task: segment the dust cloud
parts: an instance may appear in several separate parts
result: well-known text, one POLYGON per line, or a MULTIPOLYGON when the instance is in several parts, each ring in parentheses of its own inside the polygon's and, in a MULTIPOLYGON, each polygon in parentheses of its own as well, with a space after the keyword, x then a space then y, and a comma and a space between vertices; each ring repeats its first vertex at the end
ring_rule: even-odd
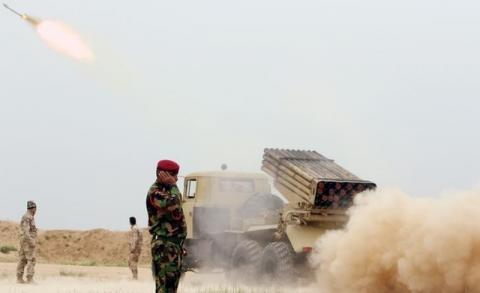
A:
POLYGON ((326 292, 480 292, 480 191, 474 191, 445 195, 439 198, 414 198, 397 190, 380 190, 363 195, 356 199, 356 204, 349 212, 351 218, 344 230, 329 232, 318 240, 312 263, 317 269, 318 285, 326 292))

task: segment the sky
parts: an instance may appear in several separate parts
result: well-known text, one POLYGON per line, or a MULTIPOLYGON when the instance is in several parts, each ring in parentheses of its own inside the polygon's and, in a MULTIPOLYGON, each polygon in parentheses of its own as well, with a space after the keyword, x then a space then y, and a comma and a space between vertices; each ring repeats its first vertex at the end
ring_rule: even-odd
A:
POLYGON ((79 31, 94 51, 95 62, 87 64, 71 60, 49 49, 26 22, 1 7, 0 14, 0 219, 18 221, 25 210, 26 201, 32 199, 38 203, 37 226, 42 229, 80 229, 101 228, 127 230, 129 216, 136 216, 141 227, 146 225, 145 195, 153 181, 156 161, 167 158, 180 162, 182 175, 201 170, 219 170, 222 163, 227 163, 229 170, 259 172, 264 147, 316 150, 362 178, 373 181, 380 187, 397 188, 413 196, 440 197, 445 191, 478 188, 480 181, 480 137, 474 127, 479 124, 480 22, 478 1, 385 1, 375 0, 284 1, 280 0, 208 1, 96 1, 10 0, 6 3, 18 10, 43 19, 60 20, 79 31))

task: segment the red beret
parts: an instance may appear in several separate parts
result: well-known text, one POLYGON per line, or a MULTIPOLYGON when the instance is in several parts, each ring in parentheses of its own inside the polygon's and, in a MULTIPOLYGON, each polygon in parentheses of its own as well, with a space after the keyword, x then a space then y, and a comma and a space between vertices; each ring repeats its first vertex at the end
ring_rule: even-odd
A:
POLYGON ((180 167, 176 162, 169 160, 160 160, 157 164, 157 171, 167 171, 172 172, 176 174, 178 174, 180 167))

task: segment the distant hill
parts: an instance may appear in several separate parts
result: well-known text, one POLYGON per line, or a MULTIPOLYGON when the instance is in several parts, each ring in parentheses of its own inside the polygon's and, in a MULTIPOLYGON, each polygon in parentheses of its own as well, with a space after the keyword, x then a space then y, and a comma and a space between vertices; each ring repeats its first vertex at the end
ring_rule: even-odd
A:
MULTIPOLYGON (((82 231, 70 230, 39 230, 37 242, 37 262, 48 263, 85 265, 111 265, 120 266, 127 265, 129 232, 114 232, 103 229, 95 229, 82 231)), ((3 246, 12 246, 18 249, 19 224, 7 221, 0 221, 0 248, 3 246)), ((143 230, 143 248, 140 260, 140 264, 147 265, 151 262, 149 245, 151 239, 148 231, 143 230)), ((9 262, 17 260, 17 252, 13 251, 8 253, 0 253, 0 262, 9 262)))

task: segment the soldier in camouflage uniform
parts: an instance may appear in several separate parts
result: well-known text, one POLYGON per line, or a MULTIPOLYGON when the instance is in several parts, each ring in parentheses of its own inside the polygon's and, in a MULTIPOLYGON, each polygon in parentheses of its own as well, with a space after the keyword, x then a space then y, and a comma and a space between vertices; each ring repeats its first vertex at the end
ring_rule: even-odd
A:
POLYGON ((148 215, 149 231, 152 236, 151 248, 152 258, 152 272, 155 279, 157 293, 167 293, 176 292, 178 287, 181 274, 181 267, 184 253, 183 246, 187 233, 186 224, 182 206, 182 201, 180 192, 176 184, 179 165, 173 161, 167 160, 162 160, 158 162, 156 171, 157 179, 149 189, 146 201, 148 215))
POLYGON ((20 240, 19 261, 17 267, 17 283, 25 283, 23 278, 24 272, 26 266, 26 273, 27 283, 32 283, 34 274, 34 267, 36 263, 35 252, 36 241, 37 235, 37 229, 35 225, 34 216, 36 212, 36 204, 32 201, 27 201, 27 212, 23 216, 21 220, 20 227, 20 240))
POLYGON ((138 280, 138 262, 142 247, 143 240, 143 236, 141 231, 137 228, 136 223, 136 217, 130 217, 129 219, 131 227, 130 237, 129 250, 130 252, 128 262, 129 267, 132 272, 133 279, 138 280))

